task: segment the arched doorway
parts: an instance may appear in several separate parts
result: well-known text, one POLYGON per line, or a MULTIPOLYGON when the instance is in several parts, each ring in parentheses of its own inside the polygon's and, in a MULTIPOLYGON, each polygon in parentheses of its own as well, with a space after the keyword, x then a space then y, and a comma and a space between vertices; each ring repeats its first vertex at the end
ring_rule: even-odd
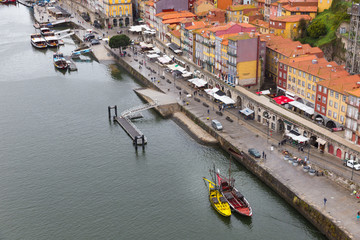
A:
POLYGON ((283 121, 284 120, 279 119, 278 122, 278 132, 280 133, 284 133, 285 131, 285 125, 283 121))
POLYGON ((237 95, 236 105, 241 109, 242 109, 242 99, 238 96, 237 95))
POLYGON ((310 139, 309 143, 315 147, 318 148, 318 143, 317 140, 316 142, 317 138, 316 136, 311 136, 310 139))
POLYGON ((186 71, 190 72, 190 67, 188 66, 186 66, 186 71))
POLYGON ((126 18, 125 19, 125 26, 128 26, 130 21, 128 17, 126 18))
POLYGON ((320 115, 316 115, 315 117, 315 121, 319 124, 320 124, 324 125, 325 123, 325 122, 322 116, 320 115))
POLYGON ((332 129, 332 128, 336 128, 336 124, 332 121, 331 120, 326 123, 326 127, 332 129))
POLYGON ((334 154, 334 149, 333 145, 329 144, 328 151, 330 154, 334 154))
POLYGON ((124 24, 123 23, 123 18, 120 18, 119 21, 119 25, 121 28, 124 24))
POLYGON ((117 25, 117 19, 113 19, 113 26, 116 27, 117 25))
POLYGON ((229 89, 226 94, 227 96, 231 98, 231 91, 229 89))
POLYGON ((336 156, 339 158, 341 158, 342 154, 341 148, 340 150, 339 147, 336 151, 336 156))

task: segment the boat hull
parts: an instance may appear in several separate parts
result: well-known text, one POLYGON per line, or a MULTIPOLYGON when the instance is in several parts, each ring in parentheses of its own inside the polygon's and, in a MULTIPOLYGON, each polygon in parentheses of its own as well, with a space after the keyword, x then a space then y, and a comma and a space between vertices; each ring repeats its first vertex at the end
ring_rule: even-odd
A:
POLYGON ((220 192, 220 191, 215 188, 215 184, 208 180, 207 180, 209 183, 209 200, 214 209, 220 214, 225 217, 230 217, 231 215, 231 209, 228 203, 225 198, 224 198, 220 192))
POLYGON ((32 41, 31 42, 32 46, 36 48, 41 49, 47 48, 47 44, 37 44, 32 41))
POLYGON ((220 191, 223 195, 233 211, 241 215, 246 216, 252 216, 252 209, 249 203, 245 197, 234 187, 230 186, 228 180, 220 175, 219 173, 215 173, 218 181, 220 185, 220 191))

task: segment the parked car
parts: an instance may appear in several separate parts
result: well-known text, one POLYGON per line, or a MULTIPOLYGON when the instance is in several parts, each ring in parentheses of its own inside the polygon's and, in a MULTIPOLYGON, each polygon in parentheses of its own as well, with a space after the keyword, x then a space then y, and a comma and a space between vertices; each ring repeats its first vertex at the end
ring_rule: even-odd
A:
POLYGON ((89 42, 91 42, 91 45, 96 45, 100 44, 100 41, 96 39, 93 39, 89 42))
POLYGON ((84 37, 84 41, 89 41, 93 39, 95 39, 95 35, 91 33, 90 34, 86 34, 84 37))
POLYGON ((248 149, 249 154, 255 157, 256 158, 260 158, 261 156, 259 152, 259 151, 254 148, 249 148, 251 149, 248 149))
POLYGON ((360 170, 360 164, 357 162, 353 160, 350 160, 346 161, 346 166, 350 168, 354 168, 356 170, 360 170))
POLYGON ((101 29, 102 27, 98 20, 95 20, 93 25, 96 29, 97 28, 101 29))
POLYGON ((217 130, 222 130, 223 128, 222 124, 217 120, 212 120, 212 123, 211 123, 213 127, 217 130))
POLYGON ((86 22, 90 22, 90 20, 91 20, 89 15, 87 13, 83 12, 82 11, 81 16, 86 22))

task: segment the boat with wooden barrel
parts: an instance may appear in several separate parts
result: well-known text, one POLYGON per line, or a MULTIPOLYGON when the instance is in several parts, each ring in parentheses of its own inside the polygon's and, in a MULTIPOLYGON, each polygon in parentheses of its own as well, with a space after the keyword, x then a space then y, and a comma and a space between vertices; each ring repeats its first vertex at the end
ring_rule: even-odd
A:
POLYGON ((31 34, 31 43, 35 48, 44 49, 42 48, 47 48, 47 44, 45 39, 43 38, 41 34, 37 33, 33 34, 31 34))
POLYGON ((223 216, 228 217, 232 216, 231 215, 231 210, 229 205, 227 201, 218 189, 218 187, 216 184, 209 180, 204 177, 203 178, 204 180, 208 182, 209 194, 209 199, 211 204, 216 211, 223 216))
POLYGON ((235 181, 234 179, 230 179, 230 180, 225 177, 221 176, 217 171, 216 176, 217 180, 219 184, 219 189, 233 210, 234 211, 242 215, 247 216, 252 216, 252 209, 249 203, 245 197, 234 187, 234 183, 235 181))
POLYGON ((62 53, 61 53, 58 52, 53 54, 53 62, 55 67, 59 69, 67 69, 69 66, 69 64, 68 64, 66 59, 64 57, 62 53))

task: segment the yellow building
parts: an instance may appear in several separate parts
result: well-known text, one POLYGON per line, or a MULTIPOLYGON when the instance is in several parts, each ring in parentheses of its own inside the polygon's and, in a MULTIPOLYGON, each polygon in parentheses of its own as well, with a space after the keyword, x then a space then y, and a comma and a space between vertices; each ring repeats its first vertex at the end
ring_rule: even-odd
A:
POLYGON ((293 39, 298 37, 300 33, 300 31, 298 28, 300 20, 303 19, 308 22, 312 19, 310 16, 306 15, 293 15, 289 16, 283 16, 270 19, 270 33, 274 33, 276 35, 283 36, 281 37, 293 39))
POLYGON ((332 3, 332 0, 318 0, 318 12, 320 13, 330 8, 332 3))
POLYGON ((270 32, 269 29, 269 22, 266 22, 262 20, 257 19, 251 22, 251 24, 255 26, 256 26, 257 30, 260 34, 268 34, 270 32))
POLYGON ((282 14, 283 16, 302 15, 307 15, 311 17, 311 18, 315 18, 317 14, 317 6, 293 6, 289 4, 290 5, 286 5, 282 6, 282 14))
POLYGON ((243 22, 243 17, 244 13, 247 13, 251 11, 258 11, 258 8, 252 5, 232 5, 228 7, 226 11, 227 15, 227 22, 243 22))
POLYGON ((174 30, 170 32, 171 36, 171 42, 176 44, 177 46, 181 47, 181 35, 179 30, 174 30))
POLYGON ((265 77, 270 80, 277 82, 278 78, 278 69, 279 61, 283 59, 294 58, 299 56, 308 55, 315 55, 318 57, 323 57, 323 53, 321 49, 317 47, 312 47, 308 44, 302 44, 298 41, 292 41, 291 39, 287 39, 280 36, 277 36, 273 34, 267 34, 265 35, 261 35, 261 39, 267 42, 266 47, 266 56, 265 73, 265 77))
POLYGON ((106 19, 107 24, 115 27, 118 26, 127 26, 132 25, 133 18, 132 13, 133 13, 132 6, 132 0, 104 0, 104 10, 107 17, 107 21, 106 19))
POLYGON ((194 4, 194 14, 199 15, 197 14, 202 13, 206 12, 206 13, 212 9, 214 8, 214 4, 210 1, 206 0, 199 0, 201 1, 196 1, 194 4))

